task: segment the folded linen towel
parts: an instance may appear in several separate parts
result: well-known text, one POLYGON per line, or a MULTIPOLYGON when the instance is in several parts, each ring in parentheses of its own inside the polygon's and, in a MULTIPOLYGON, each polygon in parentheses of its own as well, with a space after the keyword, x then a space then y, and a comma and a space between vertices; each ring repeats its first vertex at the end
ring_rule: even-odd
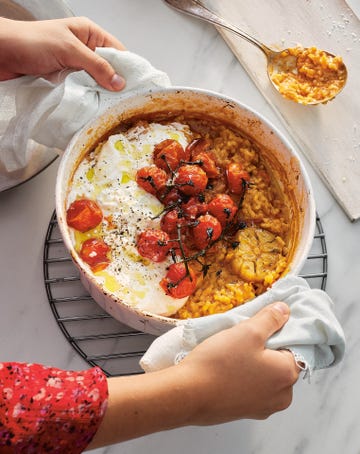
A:
POLYGON ((343 331, 333 311, 333 303, 326 293, 317 289, 311 289, 303 278, 289 275, 289 276, 279 280, 269 290, 252 301, 224 313, 188 320, 183 324, 172 329, 155 340, 141 359, 139 364, 147 372, 159 370, 177 363, 202 341, 221 330, 226 329, 254 315, 265 306, 276 301, 284 301, 290 306, 290 318, 283 328, 268 339, 267 347, 271 349, 289 349, 293 354, 295 359, 302 368, 310 373, 314 370, 328 367, 336 364, 342 359, 345 349, 345 339, 343 331))
POLYGON ((113 67, 117 73, 124 77, 127 83, 124 89, 119 92, 111 92, 103 88, 85 71, 61 72, 47 79, 39 77, 27 76, 0 83, 0 106, 10 108, 14 98, 16 105, 16 115, 7 123, 0 120, 0 160, 8 172, 13 172, 26 166, 29 159, 27 155, 27 145, 29 140, 33 140, 38 143, 56 149, 59 153, 65 149, 73 135, 91 119, 122 98, 139 90, 151 89, 158 86, 165 87, 170 85, 170 80, 165 73, 156 69, 144 58, 128 51, 121 51, 111 48, 97 48, 96 52, 108 61, 113 67))

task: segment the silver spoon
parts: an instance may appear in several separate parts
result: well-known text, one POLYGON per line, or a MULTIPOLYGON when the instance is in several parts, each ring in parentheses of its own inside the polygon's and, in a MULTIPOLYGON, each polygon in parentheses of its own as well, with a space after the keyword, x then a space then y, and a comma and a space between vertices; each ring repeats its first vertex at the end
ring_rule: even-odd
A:
MULTIPOLYGON (((344 88, 347 78, 347 69, 341 59, 328 52, 315 50, 326 56, 330 61, 337 58, 339 68, 336 74, 335 81, 333 76, 328 81, 325 76, 324 80, 320 79, 314 83, 314 79, 309 79, 310 87, 305 87, 311 91, 308 95, 294 92, 294 86, 290 82, 296 80, 298 73, 298 55, 306 56, 306 53, 314 51, 314 48, 292 48, 276 51, 270 48, 237 27, 229 23, 221 17, 206 7, 199 0, 163 0, 169 5, 179 11, 201 19, 228 30, 243 38, 260 49, 265 55, 267 59, 267 73, 270 80, 275 89, 286 98, 302 104, 313 104, 325 103, 334 98, 344 88), (312 87, 315 91, 319 86, 319 82, 323 82, 323 91, 312 92, 312 87), (311 88, 311 82, 314 84, 311 88), (327 89, 327 86, 332 88, 327 89)), ((314 68, 326 76, 320 64, 314 68)))

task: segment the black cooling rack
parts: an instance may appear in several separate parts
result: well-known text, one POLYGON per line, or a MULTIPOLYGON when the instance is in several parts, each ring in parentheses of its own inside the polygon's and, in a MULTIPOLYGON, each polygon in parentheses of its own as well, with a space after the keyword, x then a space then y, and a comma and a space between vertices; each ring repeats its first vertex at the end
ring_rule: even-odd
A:
MULTIPOLYGON (((107 376, 117 376, 143 373, 138 362, 155 337, 135 330, 117 321, 100 308, 84 288, 80 281, 78 272, 71 259, 63 243, 54 211, 49 224, 44 245, 44 280, 47 294, 51 309, 58 324, 63 333, 74 349, 92 366, 100 366, 107 376)), ((325 290, 327 277, 328 259, 325 236, 320 219, 317 215, 316 224, 316 230, 312 247, 309 255, 301 274, 308 282, 311 287, 325 290)))

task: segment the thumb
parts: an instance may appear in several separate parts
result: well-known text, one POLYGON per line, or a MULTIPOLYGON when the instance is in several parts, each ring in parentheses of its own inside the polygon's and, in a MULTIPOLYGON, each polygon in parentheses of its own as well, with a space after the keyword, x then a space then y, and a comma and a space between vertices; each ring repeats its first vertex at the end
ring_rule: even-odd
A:
POLYGON ((98 84, 111 91, 121 91, 125 86, 126 82, 121 76, 116 73, 114 69, 110 64, 110 63, 90 49, 85 45, 81 44, 81 46, 76 54, 73 58, 76 58, 76 62, 72 61, 67 62, 67 66, 84 69, 86 71, 95 79, 98 84))
POLYGON ((256 324, 260 334, 262 343, 265 343, 270 336, 280 329, 287 321, 289 317, 290 310, 287 304, 283 302, 276 302, 267 306, 261 310, 254 316, 250 319, 252 323, 256 324))

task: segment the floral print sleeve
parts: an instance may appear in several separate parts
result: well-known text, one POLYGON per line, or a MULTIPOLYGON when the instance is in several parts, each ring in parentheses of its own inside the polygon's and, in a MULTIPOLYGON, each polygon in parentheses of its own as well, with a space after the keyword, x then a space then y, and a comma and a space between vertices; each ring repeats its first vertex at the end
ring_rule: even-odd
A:
POLYGON ((93 438, 100 424, 106 408, 108 395, 107 380, 101 369, 96 367, 85 371, 78 372, 62 370, 37 364, 9 363, 0 363, 0 453, 38 454, 47 453, 58 454, 63 453, 70 454, 81 453, 93 438))

